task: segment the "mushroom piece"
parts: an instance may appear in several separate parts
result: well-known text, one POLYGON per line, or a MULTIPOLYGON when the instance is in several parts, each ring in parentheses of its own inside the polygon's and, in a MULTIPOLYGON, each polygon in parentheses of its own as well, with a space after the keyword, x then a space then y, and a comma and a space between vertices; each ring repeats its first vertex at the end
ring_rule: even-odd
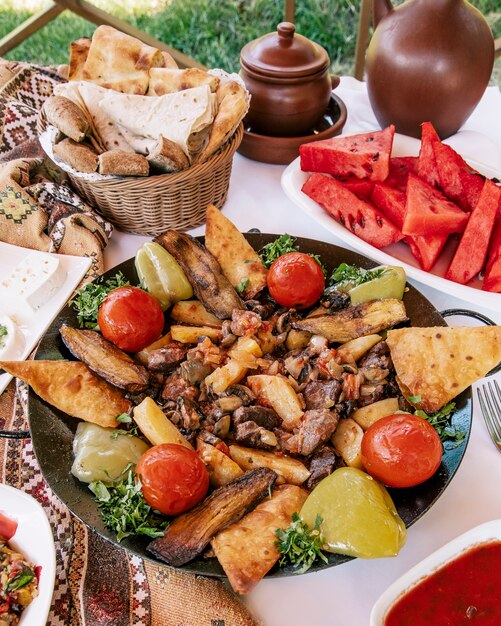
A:
POLYGON ((252 404, 256 399, 256 395, 245 385, 236 384, 228 387, 225 392, 221 393, 221 397, 235 396, 239 398, 244 406, 248 406, 252 404))

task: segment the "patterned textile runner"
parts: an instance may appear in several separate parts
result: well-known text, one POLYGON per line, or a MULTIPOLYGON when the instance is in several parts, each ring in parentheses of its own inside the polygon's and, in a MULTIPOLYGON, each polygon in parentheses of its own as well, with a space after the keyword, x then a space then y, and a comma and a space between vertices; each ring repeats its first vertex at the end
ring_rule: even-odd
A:
MULTIPOLYGON (((259 626, 236 595, 220 581, 187 574, 143 560, 110 543, 76 519, 45 483, 33 451, 31 440, 0 439, 0 482, 22 489, 41 503, 51 524, 55 540, 57 568, 54 594, 48 622, 51 626, 132 626, 259 626)), ((52 92, 53 85, 62 80, 54 70, 0 60, 0 161, 9 162, 5 167, 31 170, 42 156, 36 136, 38 109, 52 92)), ((70 219, 78 212, 77 227, 87 223, 88 234, 99 239, 101 248, 94 247, 97 262, 93 264, 93 273, 99 273, 99 254, 111 232, 103 221, 88 225, 93 218, 65 186, 33 184, 27 192, 25 184, 12 192, 11 202, 34 203, 27 198, 45 202, 46 217, 41 239, 54 232, 59 234, 52 240, 60 245, 68 231, 73 239, 76 235, 70 219), (61 234, 56 225, 61 216, 70 220, 61 234)), ((0 397, 0 430, 27 430, 27 386, 14 380, 0 397)), ((5 236, 8 222, 0 220, 0 240, 18 243, 5 236)), ((0 196, 0 218, 5 217, 7 204, 0 196)), ((28 216, 25 211, 19 220, 22 225, 28 216)))

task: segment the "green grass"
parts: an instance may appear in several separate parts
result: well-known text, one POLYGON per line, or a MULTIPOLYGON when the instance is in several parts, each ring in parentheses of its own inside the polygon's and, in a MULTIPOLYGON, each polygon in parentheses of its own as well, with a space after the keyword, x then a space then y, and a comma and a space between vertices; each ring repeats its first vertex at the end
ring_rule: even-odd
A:
MULTIPOLYGON (((245 43, 276 28, 277 23, 283 20, 283 0, 123 0, 94 0, 97 6, 130 22, 146 32, 191 56, 210 67, 219 67, 231 71, 239 70, 239 51, 245 43)), ((357 30, 359 0, 304 0, 296 3, 296 30, 323 45, 331 58, 333 70, 339 73, 352 73, 357 30)), ((91 36, 95 26, 68 12, 64 12, 58 18, 6 55, 9 59, 22 60, 43 64, 58 64, 67 62, 69 42, 83 36, 91 36)), ((0 0, 0 37, 2 37, 35 12, 48 4, 43 0, 0 0), (16 9, 22 3, 23 10, 16 9)), ((501 35, 501 11, 498 0, 475 0, 471 3, 481 10, 488 20, 496 37, 501 35)), ((498 71, 501 77, 501 66, 498 71)))

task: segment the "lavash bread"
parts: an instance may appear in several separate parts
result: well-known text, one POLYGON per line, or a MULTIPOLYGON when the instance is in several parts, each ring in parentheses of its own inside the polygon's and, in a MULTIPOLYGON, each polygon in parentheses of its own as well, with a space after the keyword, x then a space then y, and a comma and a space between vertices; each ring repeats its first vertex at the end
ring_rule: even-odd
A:
POLYGON ((54 126, 62 133, 76 142, 82 142, 90 129, 90 125, 85 113, 78 105, 71 100, 62 96, 51 96, 43 103, 43 110, 48 122, 54 126))
POLYGON ((218 78, 205 71, 195 68, 180 69, 166 68, 152 68, 149 72, 149 83, 147 96, 161 96, 168 93, 172 93, 206 85, 210 87, 211 92, 216 92, 220 82, 218 78))
POLYGON ((76 170, 85 173, 92 173, 96 172, 98 165, 98 156, 94 149, 84 143, 78 143, 68 138, 66 138, 55 144, 53 148, 54 154, 76 170))
POLYGON ((147 159, 141 155, 119 150, 112 150, 102 153, 98 158, 99 163, 98 168, 99 173, 105 175, 136 176, 148 176, 149 172, 149 163, 147 159))
POLYGON ((78 81, 83 79, 83 68, 88 55, 92 40, 90 38, 84 37, 70 43, 70 57, 68 75, 68 81, 78 81))

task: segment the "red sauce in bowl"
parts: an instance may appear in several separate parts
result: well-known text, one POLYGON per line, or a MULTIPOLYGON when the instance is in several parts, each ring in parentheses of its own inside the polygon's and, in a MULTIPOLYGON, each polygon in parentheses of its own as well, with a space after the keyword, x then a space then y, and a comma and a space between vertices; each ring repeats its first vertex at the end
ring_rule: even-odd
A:
POLYGON ((399 599, 390 610, 384 620, 384 626, 501 626, 501 541, 491 541, 476 546, 468 550, 424 579, 399 599))

